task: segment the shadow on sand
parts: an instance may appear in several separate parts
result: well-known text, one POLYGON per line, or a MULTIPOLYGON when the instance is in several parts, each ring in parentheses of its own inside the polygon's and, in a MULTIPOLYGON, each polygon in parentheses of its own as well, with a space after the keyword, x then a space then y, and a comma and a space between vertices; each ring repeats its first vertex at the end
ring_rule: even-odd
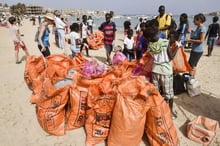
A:
POLYGON ((186 136, 187 124, 190 120, 186 113, 183 111, 185 110, 188 112, 193 114, 194 115, 198 116, 199 115, 215 120, 219 122, 220 122, 220 99, 215 96, 211 94, 205 93, 200 94, 199 96, 191 97, 188 96, 187 93, 183 93, 183 94, 177 96, 179 97, 175 99, 175 102, 177 106, 181 111, 184 116, 186 117, 187 121, 179 128, 182 133, 186 136), (183 108, 184 110, 182 110, 183 108))
POLYGON ((94 56, 94 58, 95 58, 101 62, 104 63, 106 63, 106 57, 98 56, 94 56))

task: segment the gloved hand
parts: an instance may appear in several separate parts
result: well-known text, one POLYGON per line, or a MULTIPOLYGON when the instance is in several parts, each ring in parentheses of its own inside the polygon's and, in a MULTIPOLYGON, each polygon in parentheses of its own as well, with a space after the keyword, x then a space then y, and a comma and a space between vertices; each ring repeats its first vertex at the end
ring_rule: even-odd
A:
POLYGON ((175 43, 178 48, 182 46, 181 42, 177 41, 175 43))

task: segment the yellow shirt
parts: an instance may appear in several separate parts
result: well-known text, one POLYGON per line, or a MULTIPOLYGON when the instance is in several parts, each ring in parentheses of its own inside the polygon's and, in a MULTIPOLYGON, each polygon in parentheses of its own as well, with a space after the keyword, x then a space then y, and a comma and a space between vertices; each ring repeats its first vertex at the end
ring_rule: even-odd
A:
MULTIPOLYGON (((166 26, 170 26, 171 24, 171 18, 168 14, 168 17, 167 14, 165 14, 161 17, 159 16, 158 15, 157 20, 159 23, 159 29, 160 29, 166 26)), ((163 31, 166 33, 166 37, 168 34, 168 30, 169 29, 163 31)))

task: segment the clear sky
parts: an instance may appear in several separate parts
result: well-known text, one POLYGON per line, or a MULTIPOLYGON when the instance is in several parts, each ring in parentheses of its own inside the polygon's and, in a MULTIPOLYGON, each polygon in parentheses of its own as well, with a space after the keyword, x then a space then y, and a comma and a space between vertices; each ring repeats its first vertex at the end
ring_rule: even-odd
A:
POLYGON ((177 15, 182 13, 184 12, 188 14, 196 14, 202 12, 211 12, 220 11, 220 0, 0 0, 0 3, 5 4, 5 3, 9 5, 9 6, 19 3, 17 2, 23 3, 26 5, 37 5, 49 8, 53 8, 57 9, 68 8, 85 9, 92 10, 108 10, 106 11, 112 10, 117 14, 158 14, 158 7, 161 5, 165 5, 167 14, 168 13, 172 13, 177 15))

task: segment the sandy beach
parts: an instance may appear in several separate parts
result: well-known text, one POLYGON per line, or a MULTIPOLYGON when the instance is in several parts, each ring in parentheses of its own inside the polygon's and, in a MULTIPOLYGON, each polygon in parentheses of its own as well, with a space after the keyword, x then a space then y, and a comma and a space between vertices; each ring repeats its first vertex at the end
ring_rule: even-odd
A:
MULTIPOLYGON (((35 105, 30 104, 29 99, 31 92, 28 88, 24 80, 24 74, 25 60, 20 64, 15 64, 14 49, 13 43, 8 29, 0 26, 0 32, 1 36, 0 43, 0 67, 1 69, 0 74, 1 78, 0 87, 0 95, 1 99, 0 106, 0 129, 1 133, 0 140, 0 146, 84 146, 86 134, 83 128, 76 129, 68 132, 65 136, 53 136, 43 131, 38 122, 35 111, 35 105)), ((205 116, 220 122, 220 70, 219 66, 220 62, 220 46, 215 46, 212 57, 206 57, 207 51, 207 47, 205 44, 205 51, 199 63, 196 76, 202 88, 202 94, 195 97, 190 97, 185 93, 175 96, 174 104, 174 108, 177 113, 178 118, 174 120, 180 142, 180 146, 200 146, 202 145, 188 139, 186 136, 186 122, 193 119, 199 115, 205 116)), ((31 55, 41 55, 34 40, 34 35, 37 29, 37 25, 33 26, 31 21, 27 20, 23 20, 21 28, 20 26, 21 33, 24 34, 23 39, 27 46, 31 55)), ((98 50, 90 50, 90 54, 95 59, 102 62, 105 60, 105 50, 102 48, 98 50)), ((55 46, 53 33, 50 37, 51 46, 50 49, 52 54, 63 52, 55 46)), ((220 129, 212 142, 211 146, 220 146, 220 129)), ((117 33, 117 37, 116 44, 122 44, 123 34, 121 33, 117 33)), ((141 146, 146 146, 146 138, 142 139, 141 146)), ((24 54, 21 50, 19 55, 21 58, 24 54)), ((105 146, 104 141, 97 146, 105 146)), ((70 54, 69 48, 67 44, 67 53, 70 54)), ((188 51, 186 55, 190 55, 188 51)))

